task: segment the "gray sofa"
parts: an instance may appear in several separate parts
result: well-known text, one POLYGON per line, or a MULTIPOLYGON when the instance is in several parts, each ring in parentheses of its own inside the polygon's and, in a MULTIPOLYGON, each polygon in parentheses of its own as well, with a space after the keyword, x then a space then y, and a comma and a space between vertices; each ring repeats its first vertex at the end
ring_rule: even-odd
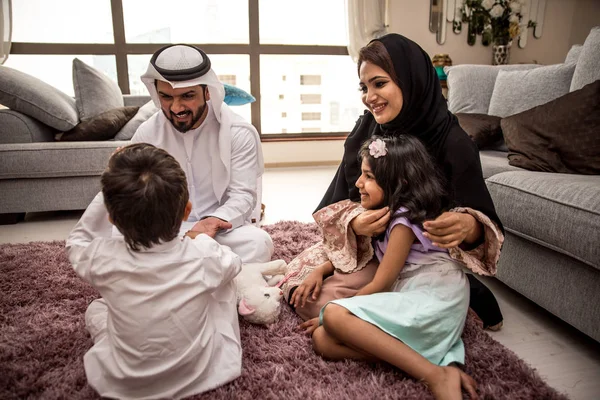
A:
MULTIPOLYGON (((73 84, 75 96, 70 96, 32 76, 11 68, 0 66, 0 223, 17 223, 29 212, 85 209, 100 189, 100 175, 105 168, 109 157, 116 148, 127 144, 139 126, 158 110, 148 96, 123 95, 118 85, 103 73, 75 58, 73 62, 73 84), (69 135, 77 137, 78 141, 66 141, 69 135), (128 108, 132 112, 125 117, 123 111, 128 108), (112 140, 98 140, 99 136, 112 140)), ((225 84, 225 104, 240 105, 254 101, 253 97, 239 88, 225 84)), ((261 192, 259 180, 258 203, 253 216, 258 222, 261 215, 261 192)))
MULTIPOLYGON (((129 141, 89 141, 55 142, 55 134, 59 131, 23 113, 9 109, 1 109, 0 114, 0 214, 4 223, 18 222, 28 212, 85 209, 100 189, 100 177, 110 155, 117 147, 126 145, 129 141)), ((137 96, 123 95, 124 106, 142 106, 150 100, 149 96, 137 96)))
MULTIPOLYGON (((560 318, 600 342, 600 175, 585 175, 531 171, 509 164, 507 146, 501 143, 494 147, 480 151, 483 173, 498 214, 504 225, 506 235, 496 278, 560 318)), ((503 67, 463 65, 447 68, 449 93, 448 97, 449 109, 455 113, 487 114, 505 117, 552 100, 544 97, 549 95, 557 98, 563 95, 564 84, 556 81, 567 79, 567 93, 600 79, 600 28, 594 28, 583 46, 573 46, 563 66, 535 66, 517 65, 505 67, 511 73, 499 72, 503 67), (513 100, 505 107, 497 104, 500 79, 514 79, 515 86, 511 86, 511 94, 522 89, 529 94, 513 100), (548 85, 552 85, 554 94, 542 93, 548 85), (572 71, 570 76, 557 73, 558 69, 572 71), (537 82, 542 88, 527 87, 537 82), (552 71, 544 79, 544 71, 552 71), (515 109, 515 103, 525 103, 515 109), (575 68, 567 67, 574 62, 575 68)))

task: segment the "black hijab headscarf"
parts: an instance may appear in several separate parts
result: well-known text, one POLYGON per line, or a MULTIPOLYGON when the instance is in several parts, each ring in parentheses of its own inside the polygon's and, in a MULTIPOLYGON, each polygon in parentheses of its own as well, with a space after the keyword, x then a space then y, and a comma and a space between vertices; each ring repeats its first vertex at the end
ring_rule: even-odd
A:
POLYGON ((345 199, 359 201, 360 197, 355 183, 360 175, 360 165, 358 161, 358 152, 362 143, 373 135, 408 134, 418 137, 425 145, 446 177, 447 189, 452 206, 462 206, 471 208, 482 212, 502 227, 491 198, 484 181, 477 147, 460 126, 456 117, 448 111, 446 101, 442 95, 441 88, 436 72, 426 52, 414 42, 398 34, 389 34, 374 40, 382 43, 390 55, 403 97, 403 106, 398 116, 387 124, 378 124, 368 110, 359 119, 345 142, 343 159, 334 178, 317 209, 345 199))

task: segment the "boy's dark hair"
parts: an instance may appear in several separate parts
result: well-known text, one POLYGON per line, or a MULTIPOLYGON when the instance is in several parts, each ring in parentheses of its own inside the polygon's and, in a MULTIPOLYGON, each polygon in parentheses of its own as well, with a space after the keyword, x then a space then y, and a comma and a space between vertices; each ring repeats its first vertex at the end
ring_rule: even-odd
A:
POLYGON ((389 206, 392 214, 396 212, 402 206, 409 210, 402 215, 415 224, 422 224, 425 220, 437 218, 448 204, 443 178, 430 155, 421 141, 414 136, 401 134, 393 137, 373 136, 363 143, 359 152, 359 162, 366 159, 372 171, 379 186, 384 190, 384 206, 389 206), (370 154, 369 145, 377 139, 383 140, 386 146, 387 155, 375 158, 370 154))
POLYGON ((185 174, 176 159, 167 152, 147 143, 139 143, 127 146, 118 151, 110 158, 107 169, 102 173, 101 182, 105 205, 114 224, 124 236, 126 243, 134 250, 138 250, 142 247, 148 248, 155 244, 172 240, 177 237, 184 215, 189 196, 185 174))

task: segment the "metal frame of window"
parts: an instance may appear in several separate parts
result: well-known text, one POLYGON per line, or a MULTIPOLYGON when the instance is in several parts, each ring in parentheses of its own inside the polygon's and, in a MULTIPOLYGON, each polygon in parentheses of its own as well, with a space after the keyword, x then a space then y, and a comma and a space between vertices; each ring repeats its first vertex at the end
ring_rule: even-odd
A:
MULTIPOLYGON (((171 43, 126 43, 122 0, 111 0, 111 5, 114 39, 114 44, 74 43, 35 43, 13 42, 11 48, 11 54, 46 55, 78 55, 82 54, 105 55, 114 55, 116 59, 116 66, 119 87, 124 94, 130 94, 127 56, 138 54, 151 54, 160 48, 171 43)), ((273 55, 348 55, 347 47, 343 46, 293 45, 268 45, 260 44, 259 25, 259 0, 249 0, 249 44, 213 44, 191 43, 200 47, 208 54, 240 54, 249 55, 250 63, 250 80, 252 93, 260 93, 260 56, 268 54, 273 55)), ((324 133, 261 134, 261 141, 307 140, 341 138, 346 137, 349 132, 328 132, 324 133)), ((251 103, 251 122, 261 133, 261 124, 260 101, 251 103)))

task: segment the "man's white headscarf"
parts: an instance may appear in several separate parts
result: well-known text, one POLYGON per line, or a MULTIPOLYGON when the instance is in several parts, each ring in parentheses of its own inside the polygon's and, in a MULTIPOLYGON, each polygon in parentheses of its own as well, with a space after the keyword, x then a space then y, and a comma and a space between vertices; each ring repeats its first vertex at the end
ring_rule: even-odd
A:
POLYGON ((146 72, 140 79, 146 86, 156 107, 161 108, 160 101, 156 87, 155 80, 168 82, 174 89, 201 85, 207 85, 210 95, 210 100, 217 120, 221 123, 221 110, 225 94, 223 84, 219 81, 217 76, 211 68, 211 61, 203 51, 196 47, 184 44, 168 45, 159 50, 152 56, 146 72))
POLYGON ((231 110, 223 101, 225 96, 224 87, 211 67, 210 59, 203 51, 194 46, 183 44, 177 44, 164 47, 155 52, 151 59, 146 72, 140 79, 146 86, 155 105, 161 110, 160 100, 156 87, 156 80, 167 82, 175 89, 203 85, 207 85, 210 95, 210 102, 217 120, 220 124, 219 137, 219 158, 212 157, 212 181, 215 194, 220 201, 227 188, 230 178, 231 142, 231 126, 245 127, 253 133, 256 141, 257 151, 256 169, 257 175, 257 205, 252 215, 259 220, 261 200, 261 177, 264 171, 264 164, 260 139, 257 131, 253 126, 231 110))

